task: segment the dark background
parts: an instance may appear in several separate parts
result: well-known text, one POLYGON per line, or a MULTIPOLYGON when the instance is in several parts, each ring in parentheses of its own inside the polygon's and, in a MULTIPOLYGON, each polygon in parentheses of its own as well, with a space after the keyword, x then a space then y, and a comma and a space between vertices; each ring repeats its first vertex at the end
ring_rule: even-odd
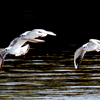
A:
POLYGON ((53 31, 53 32, 58 35, 56 37, 50 36, 43 38, 43 39, 47 42, 40 45, 41 44, 31 44, 31 47, 37 47, 43 49, 43 48, 50 51, 56 51, 62 49, 68 49, 69 45, 75 43, 81 45, 84 43, 88 42, 89 39, 92 38, 100 39, 100 7, 98 2, 94 3, 94 2, 65 2, 61 1, 53 2, 46 1, 48 2, 39 2, 41 1, 33 2, 25 2, 24 0, 24 2, 4 3, 0 11, 1 12, 0 25, 1 32, 0 33, 0 47, 3 48, 8 46, 11 40, 18 36, 22 33, 29 30, 36 29, 44 29, 49 31, 53 31))

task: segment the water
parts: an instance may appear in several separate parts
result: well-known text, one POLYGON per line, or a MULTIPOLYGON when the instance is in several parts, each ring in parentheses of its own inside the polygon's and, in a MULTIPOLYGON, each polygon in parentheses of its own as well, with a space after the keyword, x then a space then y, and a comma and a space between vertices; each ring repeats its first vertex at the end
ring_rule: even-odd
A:
POLYGON ((9 56, 9 54, 5 60, 3 70, 0 70, 0 99, 3 100, 85 100, 83 99, 90 100, 100 100, 100 95, 99 97, 100 91, 100 60, 99 53, 93 52, 87 53, 84 58, 80 67, 76 70, 73 65, 73 57, 74 51, 77 47, 76 45, 72 45, 70 46, 71 50, 63 50, 57 53, 53 53, 47 54, 43 53, 37 53, 35 54, 36 51, 31 49, 29 53, 25 56, 19 57, 9 56), (34 55, 33 52, 33 51, 34 51, 34 55))

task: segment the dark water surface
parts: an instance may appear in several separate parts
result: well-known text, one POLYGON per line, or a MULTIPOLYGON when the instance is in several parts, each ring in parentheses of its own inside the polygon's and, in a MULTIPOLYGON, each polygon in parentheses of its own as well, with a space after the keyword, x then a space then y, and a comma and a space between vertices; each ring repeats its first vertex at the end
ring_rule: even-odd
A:
MULTIPOLYGON (((76 70, 73 65, 73 59, 74 49, 70 50, 62 50, 62 51, 58 53, 42 54, 38 54, 40 53, 35 54, 34 49, 32 51, 32 48, 26 56, 18 57, 14 57, 10 56, 5 59, 3 70, 0 70, 0 99, 3 100, 86 100, 100 100, 100 53, 93 52, 89 53, 86 54, 79 68, 76 70)), ((76 45, 72 45, 69 47, 77 48, 77 46, 76 45)))

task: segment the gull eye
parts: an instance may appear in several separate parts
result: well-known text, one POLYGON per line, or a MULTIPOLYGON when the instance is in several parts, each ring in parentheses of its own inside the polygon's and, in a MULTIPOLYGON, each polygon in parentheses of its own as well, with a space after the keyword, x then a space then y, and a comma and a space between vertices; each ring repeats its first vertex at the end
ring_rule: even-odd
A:
POLYGON ((8 51, 8 49, 5 49, 5 51, 8 51))
POLYGON ((43 33, 40 31, 38 31, 38 33, 43 33))
POLYGON ((88 47, 86 46, 83 47, 84 49, 88 47))
POLYGON ((22 35, 23 38, 25 35, 22 35))
POLYGON ((21 35, 21 37, 25 37, 25 35, 21 35))

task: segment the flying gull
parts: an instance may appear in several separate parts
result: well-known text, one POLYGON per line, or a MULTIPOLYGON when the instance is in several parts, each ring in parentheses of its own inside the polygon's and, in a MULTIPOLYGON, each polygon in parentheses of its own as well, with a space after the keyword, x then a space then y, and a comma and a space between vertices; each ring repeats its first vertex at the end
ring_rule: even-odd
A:
POLYGON ((15 38, 14 40, 11 41, 11 42, 7 48, 4 48, 4 49, 0 49, 0 69, 2 69, 2 65, 3 65, 4 60, 7 54, 15 55, 15 56, 21 56, 21 55, 25 55, 29 51, 30 45, 28 44, 27 45, 24 45, 27 41, 35 43, 46 42, 44 40, 40 40, 40 39, 32 39, 31 40, 30 39, 28 40, 28 39, 25 40, 25 39, 23 39, 20 37, 15 38), (24 45, 24 46, 23 45, 24 45))
POLYGON ((25 39, 31 39, 29 40, 40 37, 44 37, 48 35, 56 36, 56 34, 50 31, 47 31, 43 29, 35 29, 31 31, 26 31, 26 32, 20 35, 20 37, 21 37, 25 39))
POLYGON ((31 39, 27 40, 29 39, 24 39, 20 37, 19 37, 15 38, 15 39, 11 41, 10 45, 6 48, 3 50, 8 53, 16 56, 25 55, 28 51, 30 47, 30 45, 28 44, 24 46, 23 46, 27 41, 35 43, 44 42, 44 40, 36 39, 29 40, 31 39))
POLYGON ((99 52, 100 50, 100 40, 94 39, 90 39, 89 42, 83 45, 75 51, 74 56, 74 63, 75 69, 77 69, 80 63, 84 56, 84 55, 86 52, 95 51, 99 52))

